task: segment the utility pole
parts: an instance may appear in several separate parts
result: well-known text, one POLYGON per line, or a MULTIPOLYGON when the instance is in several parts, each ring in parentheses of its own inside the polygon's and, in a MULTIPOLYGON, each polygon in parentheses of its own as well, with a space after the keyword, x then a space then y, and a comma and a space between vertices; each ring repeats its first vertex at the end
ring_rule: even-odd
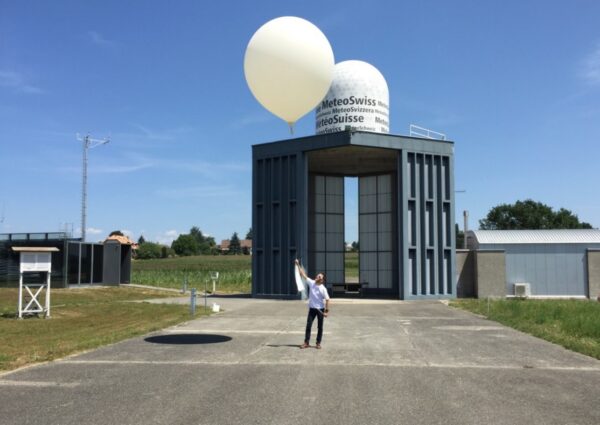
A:
POLYGON ((463 249, 467 249, 467 240, 468 224, 468 220, 469 214, 467 210, 464 210, 463 212, 464 226, 464 234, 463 245, 463 249))
POLYGON ((82 142, 83 148, 83 159, 82 194, 81 217, 81 241, 85 243, 86 235, 87 202, 87 167, 88 163, 87 154, 88 150, 107 143, 111 140, 109 138, 101 139, 92 139, 89 134, 81 138, 78 133, 77 140, 82 142))
MULTIPOLYGON (((463 249, 467 249, 467 241, 468 221, 468 211, 464 209, 463 214, 464 223, 463 232, 463 249)), ((466 193, 466 190, 455 190, 455 193, 466 193)))

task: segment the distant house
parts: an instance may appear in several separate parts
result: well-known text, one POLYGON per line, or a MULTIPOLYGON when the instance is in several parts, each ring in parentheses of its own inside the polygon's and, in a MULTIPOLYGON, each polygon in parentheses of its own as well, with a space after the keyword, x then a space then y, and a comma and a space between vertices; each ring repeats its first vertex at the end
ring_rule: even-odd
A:
POLYGON ((104 243, 111 241, 119 242, 122 245, 131 245, 131 249, 134 251, 132 253, 135 258, 135 252, 139 247, 139 245, 134 241, 129 238, 129 236, 122 235, 111 235, 104 240, 104 243))
MULTIPOLYGON (((251 255, 252 253, 252 240, 248 239, 243 239, 245 240, 240 240, 240 245, 242 253, 246 255, 251 255)), ((230 244, 230 240, 228 239, 226 240, 222 240, 221 244, 218 247, 219 250, 221 254, 227 254, 229 251, 230 244)))
POLYGON ((131 246, 133 250, 137 250, 138 248, 138 244, 132 240, 127 236, 115 235, 111 235, 106 238, 104 242, 111 241, 116 241, 120 243, 122 245, 131 245, 131 246))

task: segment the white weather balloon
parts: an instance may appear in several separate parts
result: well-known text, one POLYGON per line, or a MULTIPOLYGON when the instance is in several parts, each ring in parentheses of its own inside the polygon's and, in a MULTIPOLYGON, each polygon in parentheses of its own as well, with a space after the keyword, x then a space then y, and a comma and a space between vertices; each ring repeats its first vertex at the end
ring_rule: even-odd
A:
POLYGON ((260 104, 275 115, 286 121, 291 127, 301 117, 313 109, 323 98, 327 92, 332 81, 334 68, 334 55, 330 44, 324 34, 312 23, 297 17, 279 17, 268 22, 258 29, 251 39, 247 47, 244 60, 244 69, 246 80, 251 91, 260 104))

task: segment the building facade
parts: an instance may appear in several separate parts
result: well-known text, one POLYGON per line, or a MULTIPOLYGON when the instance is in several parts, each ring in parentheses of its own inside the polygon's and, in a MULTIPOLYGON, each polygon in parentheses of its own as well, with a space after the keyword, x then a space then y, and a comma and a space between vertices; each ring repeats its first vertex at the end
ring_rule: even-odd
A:
POLYGON ((450 298, 456 295, 455 281, 454 182, 453 142, 348 130, 341 132, 287 140, 253 146, 253 227, 252 292, 255 297, 299 298, 293 278, 293 261, 297 258, 301 259, 310 276, 322 271, 326 274, 328 287, 345 282, 344 251, 344 177, 359 177, 358 205, 359 223, 359 282, 365 296, 403 299, 450 298))

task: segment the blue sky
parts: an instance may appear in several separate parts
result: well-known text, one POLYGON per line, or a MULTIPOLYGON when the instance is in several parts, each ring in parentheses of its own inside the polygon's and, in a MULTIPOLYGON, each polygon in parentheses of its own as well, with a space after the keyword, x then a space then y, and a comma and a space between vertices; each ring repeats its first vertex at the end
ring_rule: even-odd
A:
MULTIPOLYGON (((337 62, 356 58, 374 64, 386 78, 390 93, 390 132, 405 135, 411 122, 446 134, 455 144, 456 188, 467 191, 456 196, 456 215, 461 224, 462 209, 470 210, 471 228, 495 205, 528 198, 572 210, 580 219, 600 228, 600 192, 597 176, 600 134, 600 3, 596 1, 320 1, 203 2, 199 1, 0 1, 0 232, 56 231, 67 222, 80 227, 81 179, 81 148, 75 133, 111 136, 112 142, 89 152, 88 240, 99 240, 117 228, 165 244, 195 225, 220 241, 236 231, 243 236, 251 225, 251 145, 289 138, 288 126, 263 109, 253 98, 243 76, 243 55, 250 37, 264 22, 279 16, 300 16, 316 24, 330 40, 337 62)), ((312 111, 297 123, 296 136, 314 135, 314 116, 312 111)), ((356 239, 355 219, 349 216, 347 240, 356 239)), ((349 212, 355 209, 356 199, 347 197, 349 212)))

